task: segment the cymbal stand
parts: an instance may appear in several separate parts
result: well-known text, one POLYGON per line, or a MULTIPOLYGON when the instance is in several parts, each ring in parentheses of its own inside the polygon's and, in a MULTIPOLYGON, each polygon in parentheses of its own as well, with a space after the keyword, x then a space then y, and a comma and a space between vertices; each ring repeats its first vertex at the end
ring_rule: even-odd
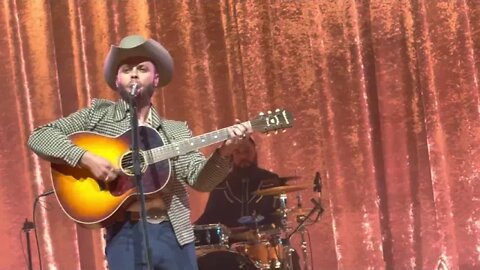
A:
POLYGON ((287 205, 287 195, 286 193, 282 193, 278 196, 279 202, 280 200, 280 205, 279 209, 281 214, 280 220, 281 224, 281 226, 284 230, 287 226, 287 220, 288 222, 287 215, 287 210, 288 212, 287 205))
MULTIPOLYGON (((289 240, 295 232, 300 232, 301 238, 301 245, 304 258, 304 269, 309 269, 308 264, 308 259, 307 261, 308 256, 307 245, 304 234, 306 230, 305 225, 304 225, 307 220, 309 220, 312 215, 317 211, 318 211, 317 216, 313 222, 314 223, 316 223, 324 211, 323 206, 322 208, 321 203, 312 198, 311 200, 314 204, 315 205, 306 216, 301 216, 297 217, 298 226, 292 231, 291 230, 290 234, 285 238, 289 240)), ((291 262, 291 252, 289 249, 289 257, 290 265, 292 265, 291 262)), ((289 269, 291 268, 286 268, 289 269)))
POLYGON ((255 209, 252 214, 254 223, 255 233, 255 243, 257 243, 261 242, 261 237, 260 230, 258 224, 257 215, 255 209))
POLYGON ((288 212, 287 205, 287 194, 283 192, 278 196, 279 202, 280 200, 280 205, 279 209, 281 214, 280 220, 281 230, 284 237, 282 237, 282 242, 284 249, 284 253, 286 256, 286 260, 283 262, 282 269, 289 270, 293 269, 292 255, 293 249, 291 248, 290 241, 290 237, 287 237, 288 212))
MULTIPOLYGON (((299 227, 298 232, 300 233, 301 239, 301 247, 303 256, 304 270, 309 270, 310 268, 308 252, 307 242, 305 237, 306 227, 303 225, 299 227)), ((297 217, 297 222, 302 223, 306 218, 306 216, 302 215, 298 216, 297 217)))

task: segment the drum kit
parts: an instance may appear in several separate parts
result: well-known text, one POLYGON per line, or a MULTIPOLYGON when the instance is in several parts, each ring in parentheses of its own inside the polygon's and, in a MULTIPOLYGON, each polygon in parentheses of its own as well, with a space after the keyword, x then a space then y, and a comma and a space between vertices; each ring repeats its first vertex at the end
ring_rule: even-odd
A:
MULTIPOLYGON (((324 209, 314 198, 314 206, 310 208, 301 208, 300 197, 296 208, 287 208, 287 194, 307 189, 312 185, 296 184, 271 187, 257 190, 252 195, 273 196, 279 200, 280 204, 275 214, 280 218, 278 224, 258 225, 263 217, 255 214, 239 219, 239 223, 254 226, 243 226, 232 228, 220 224, 194 225, 195 243, 199 270, 218 269, 230 270, 237 269, 251 270, 262 269, 269 269, 296 270, 301 268, 310 269, 308 250, 309 246, 305 236, 307 226, 317 222, 324 209), (300 234, 302 259, 300 262, 299 256, 290 244, 290 238, 295 234, 300 234), (295 217, 295 222, 289 221, 291 217, 295 217), (317 212, 316 218, 311 217, 317 212)), ((287 177, 294 180, 299 177, 287 177)))

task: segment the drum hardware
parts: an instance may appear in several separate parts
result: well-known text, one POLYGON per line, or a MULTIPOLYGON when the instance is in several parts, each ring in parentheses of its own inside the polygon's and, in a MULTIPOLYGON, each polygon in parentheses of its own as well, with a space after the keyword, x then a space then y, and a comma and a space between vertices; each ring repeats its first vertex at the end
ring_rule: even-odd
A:
POLYGON ((309 268, 308 260, 309 262, 308 249, 307 244, 305 236, 306 229, 305 226, 301 226, 298 231, 300 232, 301 240, 301 246, 304 262, 304 270, 308 270, 309 268))
POLYGON ((282 267, 284 259, 283 257, 284 253, 282 244, 279 236, 280 230, 276 229, 274 225, 263 225, 261 226, 257 223, 263 220, 263 216, 258 216, 255 211, 249 216, 240 218, 251 222, 244 222, 245 225, 253 224, 253 229, 252 227, 246 232, 242 232, 242 227, 239 229, 235 229, 235 231, 240 231, 240 233, 236 233, 232 235, 232 239, 236 239, 243 238, 243 241, 237 242, 231 244, 231 249, 236 252, 246 255, 255 265, 259 269, 279 269, 282 267))
MULTIPOLYGON (((307 247, 308 243, 304 233, 307 232, 305 222, 319 209, 319 214, 314 222, 317 221, 323 209, 315 203, 315 207, 307 208, 302 207, 299 194, 297 197, 299 201, 296 208, 287 208, 287 193, 304 190, 313 186, 305 184, 295 184, 263 188, 252 193, 253 195, 264 196, 273 196, 279 201, 279 206, 276 214, 278 215, 280 220, 277 227, 269 228, 261 227, 258 223, 264 220, 264 216, 258 215, 254 212, 251 216, 243 216, 237 221, 244 226, 229 229, 228 238, 231 242, 227 244, 223 243, 217 244, 211 242, 218 238, 212 237, 212 231, 207 232, 203 232, 203 242, 198 243, 196 242, 196 246, 202 251, 201 258, 205 263, 222 254, 238 261, 235 268, 221 268, 225 269, 272 269, 293 270, 292 254, 296 251, 291 247, 290 240, 293 234, 298 232, 301 237, 301 251, 303 255, 305 269, 309 269, 307 257, 308 253, 307 247), (297 225, 290 227, 288 217, 296 216, 297 225), (213 243, 214 249, 206 249, 203 247, 211 247, 213 243), (222 253, 222 247, 227 247, 227 249, 222 253)), ((280 177, 276 179, 285 182, 298 179, 300 178, 296 176, 292 177, 280 177)), ((200 229, 206 230, 208 228, 196 228, 196 239, 200 229)), ((213 269, 219 269, 218 265, 212 264, 213 269)), ((199 262, 200 270, 208 268, 202 267, 199 262)))
POLYGON ((256 244, 246 243, 236 245, 237 251, 246 253, 256 264, 260 269, 291 269, 292 265, 292 249, 289 242, 289 237, 287 237, 289 209, 287 207, 287 193, 306 189, 311 185, 287 185, 271 187, 258 190, 252 193, 255 195, 267 196, 272 195, 276 197, 280 203, 278 210, 277 210, 280 217, 280 230, 278 233, 269 236, 268 243, 261 239, 261 235, 258 230, 258 226, 255 228, 258 241, 256 244))
POLYGON ((312 185, 306 184, 300 184, 296 185, 289 185, 279 186, 263 189, 258 190, 252 193, 255 195, 263 195, 261 196, 273 195, 278 198, 280 202, 280 206, 278 210, 280 213, 281 227, 286 228, 287 226, 287 193, 306 189, 312 185))
POLYGON ((241 254, 245 254, 255 265, 259 269, 281 269, 284 259, 283 257, 285 253, 283 247, 278 237, 278 240, 272 239, 268 240, 264 239, 256 241, 250 241, 234 243, 230 246, 233 250, 241 254))
MULTIPOLYGON (((290 239, 294 233, 299 232, 301 237, 301 245, 304 265, 304 269, 307 270, 310 268, 308 262, 308 254, 306 238, 305 239, 306 226, 305 224, 316 211, 317 215, 312 223, 316 223, 319 219, 324 210, 319 199, 317 202, 313 197, 311 201, 314 205, 306 215, 298 215, 296 219, 298 223, 297 227, 288 234, 285 239, 288 243, 290 239)), ((285 269, 291 269, 291 255, 292 251, 290 248, 287 255, 289 259, 289 266, 285 269)))
MULTIPOLYGON (((313 185, 301 184, 297 185, 287 185, 261 189, 254 192, 255 195, 260 195, 264 196, 273 195, 279 200, 280 204, 276 214, 280 216, 280 233, 272 236, 273 239, 277 237, 278 241, 277 246, 281 246, 283 249, 283 255, 276 255, 282 265, 282 269, 293 269, 292 255, 295 250, 291 247, 290 240, 292 235, 298 232, 301 238, 301 246, 303 257, 304 269, 309 269, 308 250, 307 246, 308 244, 305 235, 306 231, 306 221, 310 219, 313 214, 318 211, 318 215, 312 223, 317 222, 324 210, 319 202, 312 198, 311 200, 315 206, 307 208, 302 207, 300 194, 297 195, 297 208, 287 208, 287 193, 304 190, 312 186, 313 185), (288 217, 292 215, 296 216, 297 226, 292 230, 287 226, 288 222, 288 217)), ((266 269, 275 269, 276 265, 272 265, 266 269)), ((272 245, 275 245, 275 240, 273 240, 272 245)), ((277 249, 274 251, 278 252, 278 247, 277 249)))
MULTIPOLYGON (((286 193, 289 192, 298 191, 306 188, 305 185, 293 185, 291 186, 282 186, 275 188, 271 188, 267 191, 263 190, 264 194, 269 193, 273 195, 279 200, 280 204, 278 211, 280 215, 280 233, 274 236, 273 240, 274 246, 283 247, 283 249, 281 252, 284 254, 277 254, 277 258, 282 259, 278 261, 281 262, 280 266, 284 269, 292 269, 293 264, 292 259, 292 253, 294 251, 290 244, 290 237, 286 236, 288 229, 289 231, 288 222, 288 217, 287 198, 288 197, 286 193), (278 194, 273 194, 276 192, 281 192, 278 194)), ((278 269, 273 267, 279 267, 276 265, 271 265, 271 269, 278 269)), ((278 253, 279 253, 278 248, 273 249, 278 253)))
POLYGON ((197 251, 197 259, 199 270, 209 270, 213 269, 232 270, 242 269, 243 270, 258 270, 257 266, 252 261, 248 256, 239 252, 228 250, 208 249, 204 249, 199 255, 197 251))
POLYGON ((228 248, 229 242, 229 237, 230 233, 227 227, 221 224, 209 224, 205 225, 195 225, 194 227, 195 245, 196 249, 201 248, 201 249, 210 248, 215 248, 224 249, 228 248))
MULTIPOLYGON (((317 212, 317 216, 310 224, 310 225, 318 222, 319 218, 323 214, 324 210, 321 204, 321 193, 322 187, 321 180, 321 176, 319 172, 316 172, 313 182, 313 191, 317 192, 318 202, 315 198, 311 198, 311 201, 315 207, 311 208, 303 208, 300 199, 300 195, 297 196, 298 201, 297 206, 299 207, 295 209, 291 209, 290 213, 295 214, 297 223, 298 223, 297 227, 288 234, 285 239, 288 242, 295 232, 299 232, 301 237, 301 245, 303 257, 303 270, 310 270, 307 248, 307 242, 305 238, 305 232, 309 233, 306 228, 307 224, 306 223, 315 212, 317 212)), ((291 259, 289 261, 290 265, 288 265, 286 269, 292 269, 291 259)), ((291 258, 291 250, 287 250, 289 251, 288 257, 291 258)))
MULTIPOLYGON (((314 207, 302 207, 300 192, 297 196, 298 203, 296 208, 287 208, 288 193, 301 191, 313 186, 316 192, 316 185, 296 184, 264 188, 251 193, 260 196, 272 196, 276 198, 278 208, 275 214, 277 221, 271 224, 258 226, 265 219, 262 215, 258 215, 254 212, 249 216, 243 216, 237 220, 243 226, 228 228, 220 224, 199 225, 194 227, 196 252, 200 270, 213 269, 223 269, 227 270, 236 269, 252 270, 265 269, 274 269, 291 270, 300 268, 297 262, 306 270, 310 269, 309 250, 310 245, 305 234, 308 233, 307 226, 317 222, 324 210, 319 202, 313 198, 314 207), (299 234, 301 238, 300 246, 303 260, 297 261, 297 252, 292 247, 290 241, 295 232, 299 234), (316 219, 310 218, 318 211, 316 219), (295 217, 295 221, 289 221, 289 217, 295 217), (291 226, 291 222, 298 223, 291 226)), ((285 181, 295 180, 300 177, 281 177, 277 179, 285 181)))

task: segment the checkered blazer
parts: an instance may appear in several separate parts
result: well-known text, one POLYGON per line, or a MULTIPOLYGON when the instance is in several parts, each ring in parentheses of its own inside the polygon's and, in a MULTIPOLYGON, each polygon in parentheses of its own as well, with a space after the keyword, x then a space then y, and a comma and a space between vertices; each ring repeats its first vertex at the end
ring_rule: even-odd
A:
MULTIPOLYGON (((86 150, 75 145, 67 138, 70 134, 83 131, 91 131, 110 136, 117 136, 123 134, 130 128, 129 109, 128 104, 122 100, 115 102, 99 99, 93 99, 91 106, 80 110, 67 116, 35 129, 29 138, 28 143, 29 147, 42 158, 54 162, 61 160, 72 166, 76 166, 86 150)), ((217 151, 207 160, 199 151, 193 151, 187 154, 172 159, 172 175, 168 183, 161 193, 168 206, 167 212, 178 241, 182 245, 195 241, 190 218, 190 211, 186 186, 187 184, 200 191, 210 191, 227 176, 231 168, 231 162, 221 157, 217 151)), ((181 122, 161 119, 152 107, 152 115, 151 124, 159 133, 165 144, 192 137, 191 132, 185 122, 181 122)))

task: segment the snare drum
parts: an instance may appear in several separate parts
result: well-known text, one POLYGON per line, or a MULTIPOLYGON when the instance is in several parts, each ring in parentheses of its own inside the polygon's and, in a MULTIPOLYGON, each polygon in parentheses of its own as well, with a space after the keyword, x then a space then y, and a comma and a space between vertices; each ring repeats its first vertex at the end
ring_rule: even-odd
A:
POLYGON ((221 224, 209 224, 205 225, 194 225, 195 244, 196 248, 228 248, 229 233, 228 228, 221 224))

